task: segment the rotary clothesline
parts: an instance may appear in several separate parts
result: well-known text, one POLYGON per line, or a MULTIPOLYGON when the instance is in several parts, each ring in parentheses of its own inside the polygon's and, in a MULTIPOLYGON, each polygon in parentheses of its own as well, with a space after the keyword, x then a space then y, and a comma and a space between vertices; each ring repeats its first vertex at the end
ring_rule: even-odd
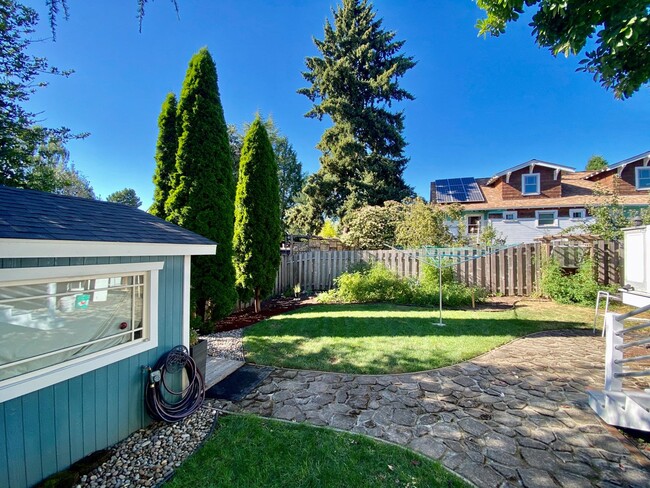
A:
POLYGON ((510 248, 519 246, 521 244, 513 244, 515 245, 488 247, 489 248, 459 248, 454 253, 448 248, 443 248, 431 246, 423 246, 423 250, 425 254, 425 259, 434 261, 434 265, 437 265, 439 272, 439 322, 434 325, 441 326, 446 326, 442 321, 442 269, 451 267, 474 260, 506 250, 510 248), (441 249, 447 252, 435 252, 436 249, 441 249), (467 256, 467 250, 472 251, 472 255, 467 256), (449 261, 449 264, 445 264, 445 261, 449 261), (465 256, 460 254, 465 252, 465 256), (458 258, 458 262, 453 260, 458 258))

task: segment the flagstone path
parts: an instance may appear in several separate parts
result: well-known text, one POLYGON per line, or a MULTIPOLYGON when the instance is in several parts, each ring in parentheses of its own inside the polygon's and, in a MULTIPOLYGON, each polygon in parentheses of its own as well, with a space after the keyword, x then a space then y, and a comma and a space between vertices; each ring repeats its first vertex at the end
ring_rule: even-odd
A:
POLYGON ((518 486, 533 487, 577 487, 650 486, 650 464, 646 458, 606 427, 588 406, 585 388, 603 388, 604 341, 586 331, 551 331, 522 338, 473 360, 453 366, 420 373, 392 375, 353 375, 282 369, 277 369, 253 392, 238 403, 224 402, 223 407, 227 411, 253 413, 263 416, 330 427, 363 434, 406 446, 422 454, 441 461, 443 465, 480 487, 518 486))

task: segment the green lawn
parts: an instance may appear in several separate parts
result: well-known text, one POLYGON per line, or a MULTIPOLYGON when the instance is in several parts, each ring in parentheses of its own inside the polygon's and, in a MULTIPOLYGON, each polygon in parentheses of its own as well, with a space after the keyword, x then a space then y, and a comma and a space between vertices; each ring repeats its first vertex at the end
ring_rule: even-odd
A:
POLYGON ((451 310, 443 312, 444 327, 435 326, 439 319, 437 310, 382 304, 342 305, 324 305, 307 307, 285 314, 276 316, 246 329, 244 335, 244 346, 247 362, 291 368, 341 372, 374 374, 411 372, 437 368, 470 359, 521 336, 542 330, 584 327, 591 327, 594 309, 552 303, 524 301, 514 310, 495 312, 459 311, 451 310))
POLYGON ((227 416, 219 418, 219 426, 215 433, 197 453, 184 462, 166 488, 226 487, 230 488, 353 487, 464 487, 469 486, 447 471, 438 463, 402 448, 372 440, 368 438, 300 424, 289 424, 272 420, 246 416, 227 416))

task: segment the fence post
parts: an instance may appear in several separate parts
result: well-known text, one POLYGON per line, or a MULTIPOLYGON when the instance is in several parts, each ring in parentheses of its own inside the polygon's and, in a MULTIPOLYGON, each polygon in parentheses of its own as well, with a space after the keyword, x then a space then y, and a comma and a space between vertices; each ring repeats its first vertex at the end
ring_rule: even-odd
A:
POLYGON ((605 377, 605 390, 614 391, 622 391, 622 379, 616 375, 622 371, 622 366, 615 362, 623 358, 623 352, 616 347, 623 344, 623 338, 617 333, 623 330, 623 322, 618 320, 619 315, 608 311, 605 317, 606 339, 605 377))

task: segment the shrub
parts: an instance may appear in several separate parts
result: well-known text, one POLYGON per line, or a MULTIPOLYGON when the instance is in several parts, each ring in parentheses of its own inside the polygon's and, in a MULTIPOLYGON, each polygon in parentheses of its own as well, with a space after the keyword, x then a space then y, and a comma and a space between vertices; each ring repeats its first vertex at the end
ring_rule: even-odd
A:
MULTIPOLYGON (((433 306, 438 305, 440 292, 439 283, 439 269, 433 264, 424 264, 421 280, 400 278, 381 264, 376 263, 372 265, 367 264, 355 266, 335 280, 335 288, 318 296, 320 302, 356 303, 379 302, 387 302, 401 304, 410 304, 424 306, 433 306)), ((450 306, 464 306, 472 304, 472 292, 477 303, 484 300, 486 296, 485 290, 475 287, 467 287, 453 281, 453 271, 448 267, 443 267, 442 288, 443 304, 450 306)))
POLYGON ((565 274, 556 259, 549 259, 542 266, 542 274, 540 286, 543 295, 559 303, 566 304, 571 304, 594 305, 598 289, 607 288, 599 285, 594 275, 592 259, 586 258, 581 263, 576 273, 572 275, 565 274))
MULTIPOLYGON (((448 264, 450 263, 443 262, 442 275, 442 295, 443 305, 454 307, 471 305, 472 301, 472 293, 476 303, 483 302, 487 296, 486 290, 479 287, 469 287, 454 281, 453 271, 448 264)), ((439 267, 432 263, 428 263, 423 266, 421 278, 414 291, 413 296, 413 304, 425 306, 439 306, 440 288, 439 267)))
POLYGON ((336 288, 319 296, 319 301, 332 301, 344 303, 363 302, 380 302, 409 303, 411 291, 408 281, 400 278, 381 264, 376 263, 368 267, 362 268, 356 271, 343 273, 335 280, 336 288))

